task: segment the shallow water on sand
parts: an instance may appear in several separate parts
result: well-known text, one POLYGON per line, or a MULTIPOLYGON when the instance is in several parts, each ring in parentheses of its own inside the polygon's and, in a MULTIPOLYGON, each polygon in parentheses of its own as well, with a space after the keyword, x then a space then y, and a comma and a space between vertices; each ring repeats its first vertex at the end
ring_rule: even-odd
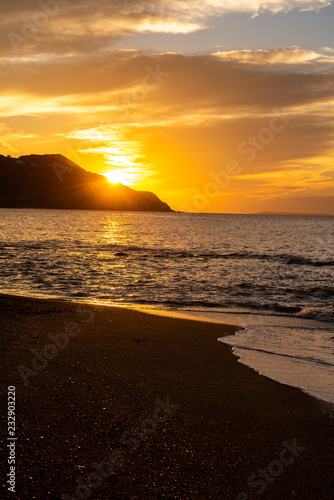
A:
POLYGON ((222 338, 220 341, 233 347, 234 354, 239 357, 241 362, 253 368, 260 373, 280 382, 300 388, 306 392, 325 401, 334 403, 334 328, 313 326, 310 321, 308 325, 300 326, 270 326, 262 324, 248 325, 245 330, 239 332, 234 336, 222 338))
POLYGON ((218 338, 220 342, 230 346, 233 353, 238 357, 240 362, 252 368, 257 372, 281 383, 296 387, 311 395, 328 403, 334 403, 334 324, 274 313, 270 314, 255 313, 251 311, 227 310, 186 309, 175 311, 160 311, 151 309, 145 311, 155 314, 179 318, 228 324, 239 325, 241 329, 234 335, 218 338))

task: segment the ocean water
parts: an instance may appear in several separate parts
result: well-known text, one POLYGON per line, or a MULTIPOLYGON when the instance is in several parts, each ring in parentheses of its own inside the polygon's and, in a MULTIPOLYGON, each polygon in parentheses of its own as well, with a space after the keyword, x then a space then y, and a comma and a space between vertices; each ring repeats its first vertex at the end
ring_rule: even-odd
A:
POLYGON ((253 368, 261 374, 283 383, 297 387, 312 395, 330 403, 334 403, 334 328, 307 322, 294 324, 269 324, 264 321, 258 324, 245 325, 245 329, 230 337, 221 338, 220 341, 233 347, 233 352, 239 357, 241 362, 253 368))
POLYGON ((180 214, 88 211, 0 209, 0 260, 1 292, 38 297, 49 297, 93 303, 113 304, 158 310, 179 311, 210 320, 224 321, 227 310, 237 315, 238 323, 247 329, 224 341, 231 344, 242 362, 275 379, 300 387, 322 399, 334 401, 332 392, 329 387, 333 381, 334 349, 333 271, 334 267, 334 218, 329 217, 258 215, 180 214), (298 367, 297 371, 305 373, 302 380, 294 376, 292 367, 298 367))

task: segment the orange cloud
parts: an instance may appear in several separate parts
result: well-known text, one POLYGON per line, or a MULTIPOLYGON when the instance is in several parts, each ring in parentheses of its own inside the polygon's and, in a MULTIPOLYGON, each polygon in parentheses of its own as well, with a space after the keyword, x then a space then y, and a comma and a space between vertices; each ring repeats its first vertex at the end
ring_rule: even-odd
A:
POLYGON ((227 61, 233 61, 258 64, 264 64, 281 65, 292 64, 296 65, 306 63, 316 63, 320 64, 325 63, 334 63, 334 56, 328 56, 312 51, 304 50, 298 47, 289 47, 291 48, 267 50, 257 50, 255 51, 249 50, 227 51, 214 53, 213 55, 227 61))
POLYGON ((107 172, 112 166, 136 169, 136 187, 154 191, 177 210, 184 206, 193 211, 236 211, 254 211, 284 204, 284 196, 293 199, 296 207, 305 206, 299 200, 309 198, 331 201, 334 194, 333 170, 334 132, 333 114, 334 100, 334 76, 331 64, 325 72, 321 66, 309 62, 318 60, 308 52, 295 48, 289 49, 248 53, 236 52, 228 59, 211 55, 189 56, 122 51, 110 52, 93 57, 71 56, 53 56, 43 61, 0 61, 0 68, 3 85, 0 120, 4 154, 9 154, 4 143, 20 153, 62 153, 89 170, 101 173, 107 172), (254 64, 254 60, 270 60, 270 64, 254 64), (290 62, 281 66, 285 56, 290 62))

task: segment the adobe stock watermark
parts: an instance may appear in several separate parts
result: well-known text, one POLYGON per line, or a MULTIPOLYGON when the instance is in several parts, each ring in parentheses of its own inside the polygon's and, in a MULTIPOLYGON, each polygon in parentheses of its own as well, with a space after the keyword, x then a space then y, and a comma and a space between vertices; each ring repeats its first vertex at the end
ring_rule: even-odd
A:
MULTIPOLYGON (((31 368, 21 364, 17 366, 18 371, 23 381, 24 385, 28 385, 30 376, 36 376, 47 367, 49 361, 53 360, 58 356, 59 352, 63 350, 68 346, 70 338, 74 338, 80 334, 81 330, 78 323, 70 321, 65 325, 64 332, 60 332, 53 334, 47 334, 47 337, 54 343, 49 343, 44 346, 40 352, 34 349, 30 351, 33 356, 31 362, 31 368)), ((77 314, 80 316, 86 316, 84 320, 87 325, 95 319, 95 312, 86 308, 82 304, 77 307, 77 314)))
MULTIPOLYGON (((290 465, 295 462, 296 458, 299 458, 301 453, 307 449, 307 447, 298 445, 296 439, 294 439, 291 445, 286 440, 282 443, 284 447, 279 454, 279 459, 271 462, 266 469, 258 469, 257 472, 250 475, 247 481, 248 485, 252 488, 257 488, 255 493, 259 495, 263 493, 269 485, 273 483, 275 479, 283 474, 286 466, 290 465)), ((246 500, 250 496, 244 492, 237 495, 236 500, 246 500)))
MULTIPOLYGON (((146 73, 142 80, 141 86, 135 90, 128 92, 123 92, 120 97, 111 102, 112 106, 122 105, 126 104, 127 106, 120 118, 122 122, 129 119, 131 104, 143 102, 147 97, 150 91, 157 89, 169 75, 169 73, 160 69, 160 65, 158 64, 153 68, 148 65, 145 68, 146 73)), ((83 158, 80 152, 88 149, 93 149, 99 139, 97 137, 93 139, 88 139, 78 142, 77 148, 71 147, 67 147, 65 153, 70 160, 78 164, 83 160, 83 158)), ((71 173, 73 170, 73 166, 65 163, 53 162, 51 166, 59 182, 62 183, 65 174, 71 173)), ((110 127, 110 121, 102 121, 95 128, 97 129, 101 127, 110 127)))
POLYGON ((50 20, 58 15, 62 6, 69 4, 71 0, 39 0, 38 3, 40 9, 33 14, 30 18, 26 17, 21 17, 22 25, 20 33, 8 32, 7 37, 15 53, 18 54, 23 46, 37 35, 40 29, 45 28, 48 24, 50 20))
MULTIPOLYGON (((145 418, 137 428, 133 427, 122 435, 118 443, 128 448, 131 453, 139 449, 142 443, 148 440, 151 435, 155 432, 159 424, 164 424, 172 414, 180 406, 171 403, 168 395, 165 402, 159 399, 155 400, 156 405, 150 418, 145 418)), ((73 496, 66 494, 62 494, 61 499, 64 500, 88 499, 92 492, 101 485, 104 479, 108 479, 114 471, 114 467, 121 467, 124 463, 126 458, 124 449, 118 448, 111 451, 108 457, 108 461, 104 461, 100 463, 92 462, 92 468, 96 471, 91 473, 85 478, 85 482, 81 477, 76 478, 77 487, 73 496)))
MULTIPOLYGON (((40 0, 37 2, 40 9, 34 12, 30 17, 21 16, 22 25, 19 33, 10 32, 6 35, 15 53, 18 54, 21 48, 36 36, 40 30, 46 27, 51 19, 55 17, 59 14, 61 7, 69 4, 72 0, 40 0)), ((169 9, 169 5, 166 3, 153 5, 152 14, 161 18, 165 16, 165 12, 167 11, 167 17, 170 17, 168 13, 169 9)), ((112 0, 110 7, 115 8, 120 8, 120 11, 124 11, 124 2, 121 0, 112 0)), ((139 15, 143 13, 143 9, 139 4, 137 7, 138 9, 136 13, 136 6, 134 5, 131 12, 134 15, 139 15)), ((149 11, 149 6, 147 6, 145 11, 149 11)))
MULTIPOLYGON (((244 156, 247 163, 253 162, 259 154, 264 151, 266 147, 274 141, 276 135, 282 133, 296 116, 290 114, 286 108, 280 109, 273 109, 273 115, 269 122, 268 127, 263 127, 255 136, 250 136, 239 144, 237 151, 239 155, 244 156)), ((181 204, 177 207, 181 211, 191 211, 196 210, 201 211, 206 208, 210 201, 219 195, 227 188, 230 183, 232 178, 242 173, 243 169, 239 160, 234 159, 227 162, 224 168, 218 172, 210 170, 209 175, 212 180, 205 185, 202 192, 196 188, 192 189, 194 195, 192 201, 192 206, 181 204)))
POLYGON ((62 183, 64 179, 64 175, 67 173, 72 173, 74 168, 73 166, 68 163, 64 162, 61 162, 56 161, 52 162, 51 167, 53 170, 60 184, 61 183, 62 183))
POLYGON ((124 121, 128 119, 131 113, 130 108, 131 104, 136 103, 142 102, 146 100, 149 92, 157 89, 164 81, 169 75, 169 73, 161 70, 159 64, 157 64, 154 70, 149 64, 145 68, 146 73, 142 80, 140 88, 128 92, 124 92, 121 96, 113 101, 111 105, 126 104, 129 106, 125 109, 120 121, 124 121))

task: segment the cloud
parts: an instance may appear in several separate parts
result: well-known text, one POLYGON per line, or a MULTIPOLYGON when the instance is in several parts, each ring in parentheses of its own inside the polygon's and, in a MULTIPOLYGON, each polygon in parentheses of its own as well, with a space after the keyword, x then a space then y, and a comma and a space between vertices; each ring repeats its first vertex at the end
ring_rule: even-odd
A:
MULTIPOLYGON (((249 113, 270 110, 275 107, 290 106, 305 106, 327 102, 334 98, 334 72, 318 70, 316 65, 307 71, 309 59, 304 57, 289 69, 279 67, 281 62, 255 66, 251 60, 258 57, 257 52, 249 55, 250 62, 235 55, 231 61, 214 56, 186 56, 178 54, 149 54, 136 51, 115 51, 88 57, 60 57, 52 58, 47 62, 13 61, 9 64, 5 59, 0 65, 3 95, 9 98, 2 103, 15 111, 15 99, 11 101, 13 94, 17 96, 35 96, 39 99, 55 99, 54 104, 45 102, 40 108, 62 105, 57 100, 63 100, 63 106, 76 105, 87 102, 87 106, 113 108, 126 107, 144 113, 163 114, 167 118, 202 113, 215 116, 224 113, 249 113), (94 93, 94 101, 88 96, 94 93)), ((284 57, 280 51, 279 62, 284 57)), ((31 107, 32 103, 27 101, 26 106, 31 107)), ((21 111, 16 105, 16 112, 21 111)))
POLYGON ((274 13, 287 12, 293 9, 306 10, 317 10, 332 3, 327 0, 201 0, 186 1, 182 0, 115 0, 111 1, 75 0, 68 1, 60 0, 18 0, 14 2, 5 2, 1 8, 2 12, 0 23, 0 53, 16 55, 47 52, 52 53, 83 52, 94 52, 108 48, 113 42, 121 37, 134 33, 150 32, 159 33, 190 33, 210 26, 216 18, 228 13, 245 12, 254 16, 259 13, 268 12, 274 13))
MULTIPOLYGON (((292 47, 288 48, 280 48, 269 50, 245 50, 223 51, 214 53, 213 55, 227 61, 232 61, 257 64, 286 65, 294 64, 295 65, 306 63, 315 64, 334 63, 334 56, 324 56, 323 54, 312 51, 302 49, 298 47, 292 47)), ((329 49, 327 48, 326 52, 334 52, 329 49)))
POLYGON ((327 47, 323 47, 319 49, 321 50, 321 51, 330 53, 334 53, 334 48, 327 47))
MULTIPOLYGON (((234 51, 232 57, 218 57, 214 55, 187 56, 173 53, 146 53, 135 50, 110 51, 94 55, 71 54, 46 56, 42 59, 26 56, 16 59, 0 58, 2 93, 0 105, 0 128, 2 141, 21 154, 36 152, 62 153, 89 170, 102 172, 111 166, 106 161, 113 161, 118 166, 136 164, 144 180, 151 171, 150 184, 138 186, 142 189, 154 189, 163 199, 170 200, 163 193, 190 192, 186 201, 188 205, 192 204, 192 189, 202 191, 211 180, 210 173, 224 173, 229 160, 239 161, 242 173, 233 176, 229 185, 204 208, 209 211, 235 209, 236 198, 245 211, 251 200, 276 199, 285 192, 292 196, 332 197, 333 193, 334 71, 330 63, 325 71, 314 52, 293 48, 250 52, 234 51), (278 111, 282 113, 284 127, 268 138, 268 130, 278 111), (245 148, 239 144, 257 141, 256 155, 244 154, 245 148)), ((1 149, 8 155, 8 149, 3 143, 1 149)))
MULTIPOLYGON (((274 13, 283 12, 288 12, 294 9, 298 9, 304 11, 318 10, 331 4, 330 0, 267 0, 196 0, 190 5, 196 15, 214 15, 235 12, 246 12, 254 15, 265 12, 270 12, 274 13)), ((177 2, 172 2, 172 6, 182 6, 187 12, 187 3, 189 9, 189 3, 186 1, 177 2)))

